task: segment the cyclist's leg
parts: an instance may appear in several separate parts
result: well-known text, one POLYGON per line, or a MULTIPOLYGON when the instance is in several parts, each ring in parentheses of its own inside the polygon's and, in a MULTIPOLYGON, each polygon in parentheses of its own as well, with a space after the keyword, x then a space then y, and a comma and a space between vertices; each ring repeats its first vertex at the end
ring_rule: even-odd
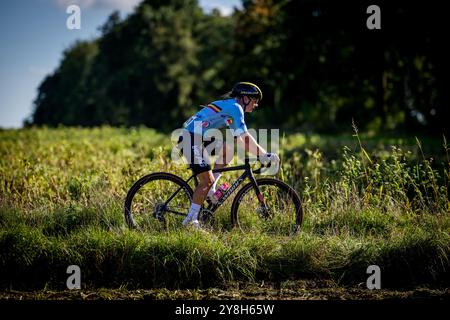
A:
POLYGON ((192 170, 197 176, 199 183, 197 187, 195 188, 193 196, 193 203, 200 205, 202 205, 208 191, 213 184, 214 180, 209 162, 209 158, 205 160, 203 157, 203 147, 194 145, 192 147, 192 156, 193 162, 190 166, 192 170))
POLYGON ((193 199, 187 216, 183 223, 184 224, 191 222, 198 225, 198 214, 201 207, 206 197, 206 195, 212 184, 214 180, 209 162, 203 159, 203 148, 200 146, 196 146, 194 143, 191 148, 192 152, 192 162, 190 166, 192 170, 197 176, 199 182, 194 191, 193 195, 193 199))
MULTIPOLYGON (((231 161, 233 157, 234 151, 233 145, 231 144, 227 144, 225 141, 219 151, 218 157, 214 165, 214 169, 218 169, 226 167, 231 161)), ((213 184, 209 191, 208 190, 207 196, 211 197, 214 193, 216 191, 217 185, 218 182, 222 174, 218 172, 214 172, 216 173, 213 173, 213 184)))
POLYGON ((212 185, 214 181, 214 178, 211 170, 208 170, 210 171, 199 173, 197 176, 199 183, 195 189, 194 193, 193 194, 193 200, 192 202, 201 206, 203 203, 209 190, 212 185))
POLYGON ((187 217, 184 219, 183 224, 184 225, 191 223, 195 224, 198 228, 198 216, 201 206, 205 199, 207 193, 211 186, 213 182, 212 172, 210 169, 209 171, 200 173, 197 175, 199 183, 195 189, 193 194, 193 198, 187 217))

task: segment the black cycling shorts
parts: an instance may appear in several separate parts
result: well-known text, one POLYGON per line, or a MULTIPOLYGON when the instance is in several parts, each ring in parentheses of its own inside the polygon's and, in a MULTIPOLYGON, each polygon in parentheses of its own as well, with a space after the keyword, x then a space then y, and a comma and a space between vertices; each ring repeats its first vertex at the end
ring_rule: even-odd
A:
POLYGON ((214 143, 214 145, 210 147, 213 148, 210 155, 215 155, 215 147, 217 143, 221 143, 218 141, 216 142, 213 136, 210 141, 203 141, 201 137, 198 137, 198 140, 195 140, 195 136, 193 133, 185 131, 184 135, 189 133, 190 139, 184 139, 183 134, 180 135, 177 143, 180 150, 185 158, 188 162, 189 166, 195 175, 211 170, 210 160, 208 152, 204 152, 206 147, 214 143))

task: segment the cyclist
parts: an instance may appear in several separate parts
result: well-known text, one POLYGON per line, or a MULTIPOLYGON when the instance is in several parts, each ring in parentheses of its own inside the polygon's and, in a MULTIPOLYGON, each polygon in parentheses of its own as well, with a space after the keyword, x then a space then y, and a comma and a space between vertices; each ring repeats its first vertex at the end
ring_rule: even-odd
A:
MULTIPOLYGON (((255 156, 259 156, 260 161, 264 164, 271 162, 279 162, 278 154, 266 152, 248 132, 244 117, 245 112, 251 113, 258 106, 258 102, 262 100, 262 92, 258 86, 249 82, 239 82, 234 85, 231 91, 224 95, 221 100, 214 101, 203 108, 185 122, 183 126, 185 128, 184 133, 178 140, 179 145, 184 139, 183 148, 184 155, 188 160, 190 167, 197 176, 199 183, 195 189, 193 195, 193 199, 188 213, 182 224, 199 228, 198 214, 202 204, 207 196, 211 196, 215 191, 217 183, 221 175, 220 173, 212 173, 211 167, 209 163, 209 159, 204 159, 203 154, 204 148, 215 141, 213 139, 209 141, 204 141, 205 134, 210 128, 218 129, 229 127, 234 137, 240 144, 244 146, 245 150, 255 156)), ((216 161, 214 168, 217 169, 225 167, 231 160, 230 153, 234 153, 224 141, 218 157, 222 161, 216 161)))

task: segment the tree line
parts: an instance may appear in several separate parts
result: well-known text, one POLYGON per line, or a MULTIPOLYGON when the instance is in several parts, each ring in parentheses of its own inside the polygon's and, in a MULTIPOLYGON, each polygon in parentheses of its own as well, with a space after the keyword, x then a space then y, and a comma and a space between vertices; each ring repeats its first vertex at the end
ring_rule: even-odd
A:
POLYGON ((381 29, 368 29, 366 22, 370 15, 366 10, 372 1, 295 0, 242 0, 242 9, 237 9, 228 17, 215 10, 206 14, 195 0, 145 0, 129 15, 123 19, 114 11, 100 28, 101 36, 93 41, 78 41, 64 51, 62 61, 56 70, 47 76, 39 86, 32 114, 25 124, 54 126, 63 125, 95 126, 105 124, 116 126, 133 126, 142 125, 168 131, 178 127, 202 105, 220 97, 238 81, 256 82, 265 93, 258 111, 250 115, 252 126, 277 127, 320 132, 338 132, 349 129, 353 120, 363 129, 379 132, 390 130, 409 132, 423 131, 441 135, 448 132, 446 108, 449 104, 449 91, 447 87, 450 54, 446 48, 445 11, 438 1, 430 0, 427 4, 404 1, 377 1, 381 14, 381 29))

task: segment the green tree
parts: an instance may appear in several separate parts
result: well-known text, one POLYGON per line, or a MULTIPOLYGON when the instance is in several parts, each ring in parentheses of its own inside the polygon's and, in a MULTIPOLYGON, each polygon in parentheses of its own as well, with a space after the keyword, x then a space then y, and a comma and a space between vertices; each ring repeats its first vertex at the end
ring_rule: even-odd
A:
POLYGON ((82 123, 82 119, 87 116, 77 107, 84 105, 87 92, 86 82, 90 72, 92 63, 96 56, 98 51, 97 42, 78 41, 64 52, 61 64, 53 74, 48 76, 42 83, 39 88, 37 97, 34 102, 35 106, 33 117, 33 124, 45 124, 54 126, 59 124, 74 125, 82 123))

